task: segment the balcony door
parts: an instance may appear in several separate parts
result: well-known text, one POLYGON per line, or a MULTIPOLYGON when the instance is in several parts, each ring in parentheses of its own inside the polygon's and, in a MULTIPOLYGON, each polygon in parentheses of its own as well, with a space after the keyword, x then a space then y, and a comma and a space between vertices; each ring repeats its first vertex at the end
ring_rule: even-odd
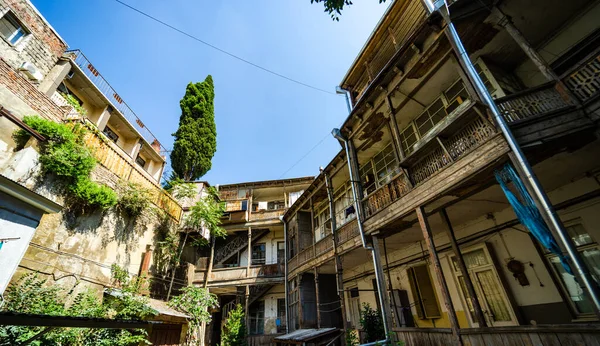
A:
MULTIPOLYGON (((462 253, 468 272, 469 277, 473 283, 476 293, 488 325, 493 327, 500 326, 505 326, 518 325, 518 321, 509 300, 507 292, 499 276, 486 244, 481 244, 462 253)), ((468 316, 473 326, 478 327, 470 297, 466 286, 465 279, 459 268, 456 257, 451 257, 452 266, 456 280, 460 288, 463 300, 469 312, 468 316)))

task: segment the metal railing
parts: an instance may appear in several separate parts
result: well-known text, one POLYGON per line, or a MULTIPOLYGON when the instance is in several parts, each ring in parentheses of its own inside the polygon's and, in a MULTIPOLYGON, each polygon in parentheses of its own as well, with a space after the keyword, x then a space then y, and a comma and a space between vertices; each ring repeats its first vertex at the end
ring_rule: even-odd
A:
POLYGON ((85 75, 100 91, 110 102, 114 109, 118 110, 124 117, 138 132, 144 139, 148 143, 151 145, 157 145, 154 143, 158 143, 161 152, 167 152, 167 149, 162 146, 158 140, 135 113, 104 78, 80 50, 70 50, 66 52, 74 63, 80 68, 85 75))
POLYGON ((575 95, 578 98, 584 103, 594 98, 600 94, 600 55, 597 55, 583 64, 563 79, 565 84, 575 95))
POLYGON ((496 100, 496 103, 503 116, 509 123, 530 117, 545 114, 563 109, 572 105, 572 103, 567 96, 562 94, 558 91, 554 82, 550 82, 537 87, 525 90, 496 100))

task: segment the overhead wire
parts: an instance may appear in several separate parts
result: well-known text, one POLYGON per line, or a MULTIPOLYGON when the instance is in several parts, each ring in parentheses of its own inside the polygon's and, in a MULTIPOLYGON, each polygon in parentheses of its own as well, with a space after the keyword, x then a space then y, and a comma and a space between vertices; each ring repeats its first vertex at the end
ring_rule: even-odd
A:
POLYGON ((166 27, 196 41, 233 58, 258 69, 278 77, 305 87, 328 94, 337 96, 336 93, 302 82, 252 62, 206 41, 196 36, 174 26, 154 16, 139 9, 120 0, 113 0, 121 5, 166 27))

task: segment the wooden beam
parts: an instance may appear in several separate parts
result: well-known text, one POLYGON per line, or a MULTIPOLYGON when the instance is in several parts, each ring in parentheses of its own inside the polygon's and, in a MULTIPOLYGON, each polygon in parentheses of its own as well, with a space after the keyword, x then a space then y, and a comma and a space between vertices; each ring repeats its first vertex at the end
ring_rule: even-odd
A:
POLYGON ((469 297, 475 313, 476 321, 479 325, 479 327, 487 327, 487 325, 483 312, 467 267, 458 244, 448 215, 445 209, 441 209, 440 214, 442 221, 442 223, 446 229, 447 234, 461 272, 463 276, 466 287, 470 297, 469 297))
POLYGON ((320 329, 321 327, 321 320, 320 303, 319 290, 318 267, 315 267, 314 270, 315 293, 316 303, 317 324, 317 328, 320 329))
POLYGON ((449 290, 441 266, 438 254, 436 250, 431 229, 429 225, 425 211, 422 205, 415 209, 419 222, 429 253, 431 263, 438 280, 439 288, 442 292, 444 303, 450 322, 452 332, 456 339, 457 345, 462 346, 462 340, 460 334, 460 328, 449 290))

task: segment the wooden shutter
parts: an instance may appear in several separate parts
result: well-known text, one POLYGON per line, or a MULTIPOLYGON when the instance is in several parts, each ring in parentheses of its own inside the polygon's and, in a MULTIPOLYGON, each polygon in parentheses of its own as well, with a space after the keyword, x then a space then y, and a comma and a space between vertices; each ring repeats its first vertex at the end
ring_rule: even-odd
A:
POLYGON ((418 316, 420 319, 441 318, 441 313, 440 308, 430 274, 427 265, 423 264, 409 268, 408 273, 410 285, 418 316))

